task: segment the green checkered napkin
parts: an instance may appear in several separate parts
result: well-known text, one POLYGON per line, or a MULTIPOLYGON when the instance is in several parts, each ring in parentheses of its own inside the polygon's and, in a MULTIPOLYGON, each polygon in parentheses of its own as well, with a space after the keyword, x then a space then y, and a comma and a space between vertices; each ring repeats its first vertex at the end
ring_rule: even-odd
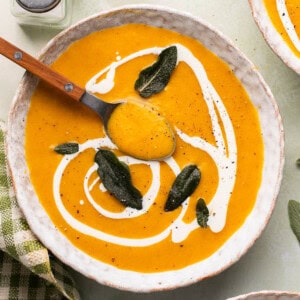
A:
POLYGON ((57 259, 49 254, 48 250, 38 241, 31 231, 17 203, 6 163, 4 141, 5 123, 0 121, 0 300, 16 299, 20 300, 24 299, 80 299, 79 295, 74 287, 74 283, 72 279, 69 275, 66 267, 57 259))

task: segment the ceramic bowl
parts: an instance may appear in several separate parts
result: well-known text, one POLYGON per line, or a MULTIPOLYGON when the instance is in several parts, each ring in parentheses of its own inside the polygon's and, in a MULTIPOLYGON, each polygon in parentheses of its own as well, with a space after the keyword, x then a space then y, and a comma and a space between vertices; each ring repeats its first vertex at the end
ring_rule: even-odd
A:
MULTIPOLYGON (((300 75, 300 59, 285 41, 282 36, 280 32, 275 28, 270 18, 263 2, 259 0, 249 0, 250 5, 252 12, 253 17, 256 23, 264 38, 275 54, 277 54, 286 65, 300 75)), ((284 12, 286 13, 282 13, 285 17, 287 22, 290 22, 288 12, 284 12)), ((298 40, 299 43, 299 38, 295 36, 294 39, 298 40)), ((283 0, 282 3, 286 3, 283 0)))
POLYGON ((255 292, 242 295, 227 299, 228 300, 296 300, 300 299, 300 293, 294 293, 282 291, 258 291, 260 292, 255 292))
POLYGON ((92 32, 105 28, 130 23, 143 23, 158 27, 163 27, 197 39, 229 65, 248 93, 258 111, 262 129, 265 159, 263 168, 262 181, 254 208, 240 229, 216 252, 206 259, 183 269, 173 271, 157 273, 141 273, 117 269, 94 259, 74 247, 53 225, 40 203, 35 193, 28 174, 24 151, 24 132, 27 114, 31 96, 37 84, 37 79, 27 73, 21 82, 10 111, 8 126, 7 145, 8 159, 19 204, 23 211, 33 231, 44 244, 62 261, 76 270, 102 284, 125 290, 144 292, 169 289, 185 286, 215 275, 221 272, 239 260, 253 244, 263 231, 272 213, 280 185, 284 160, 283 151, 283 130, 279 111, 272 94, 253 64, 220 33, 204 22, 188 14, 157 6, 150 6, 141 5, 122 7, 90 17, 74 25, 51 40, 43 50, 39 57, 44 63, 49 64, 55 60, 70 44, 92 32))

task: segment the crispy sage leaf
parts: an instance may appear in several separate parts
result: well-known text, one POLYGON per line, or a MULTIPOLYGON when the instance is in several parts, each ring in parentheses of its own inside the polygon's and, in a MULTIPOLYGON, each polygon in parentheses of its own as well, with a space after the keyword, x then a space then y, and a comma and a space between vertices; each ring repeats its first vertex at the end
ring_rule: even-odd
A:
POLYGON ((57 145, 54 149, 54 151, 60 154, 65 155, 69 154, 73 154, 79 151, 79 147, 78 143, 65 143, 63 144, 57 145))
POLYGON ((139 210, 142 209, 142 196, 139 190, 134 187, 131 180, 131 177, 128 166, 121 162, 112 151, 108 150, 100 149, 96 154, 95 158, 95 162, 98 164, 98 168, 97 172, 100 177, 105 188, 113 194, 124 206, 134 208, 139 210))
POLYGON ((205 199, 200 198, 197 202, 196 209, 196 215, 197 221, 200 227, 205 228, 209 227, 208 226, 207 224, 209 216, 209 211, 204 200, 205 199))
POLYGON ((300 158, 298 158, 296 162, 297 166, 300 167, 300 158))
POLYGON ((291 228, 297 238, 300 244, 300 202, 298 202, 294 200, 290 200, 288 203, 288 212, 290 223, 291 228))
POLYGON ((201 175, 200 171, 196 165, 188 165, 179 173, 174 182, 169 193, 164 209, 166 211, 172 211, 180 206, 194 191, 198 185, 200 181, 201 175))
POLYGON ((170 79, 171 75, 175 68, 177 63, 177 50, 176 46, 170 46, 162 51, 158 57, 158 60, 152 65, 148 67, 141 71, 138 78, 135 83, 135 90, 139 93, 141 97, 147 98, 154 94, 158 93, 164 89, 168 83, 170 79))

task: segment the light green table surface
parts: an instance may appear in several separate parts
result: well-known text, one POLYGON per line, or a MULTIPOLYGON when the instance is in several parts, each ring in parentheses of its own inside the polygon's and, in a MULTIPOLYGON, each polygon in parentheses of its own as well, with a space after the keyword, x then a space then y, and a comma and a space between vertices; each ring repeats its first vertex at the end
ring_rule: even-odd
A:
MULTIPOLYGON (((290 229, 287 211, 287 203, 289 199, 300 200, 300 170, 295 163, 296 159, 300 157, 300 77, 286 66, 282 62, 270 49, 263 39, 252 17, 247 0, 160 0, 159 4, 188 12, 203 19, 221 31, 236 44, 257 67, 272 91, 279 106, 284 123, 285 135, 285 168, 281 189, 274 212, 266 229, 255 244, 242 259, 230 268, 219 275, 188 287, 166 292, 151 294, 136 294, 125 292, 102 286, 95 282, 75 272, 74 276, 83 299, 159 299, 208 299, 217 300, 259 290, 280 290, 300 292, 300 247, 290 229)), ((17 24, 15 18, 10 14, 9 0, 0 0, 0 35, 24 49, 33 55, 37 55, 40 50, 58 31, 46 29, 22 27, 17 24)), ((0 118, 6 120, 13 96, 24 71, 20 68, 2 57, 0 57, 0 118)), ((156 4, 156 0, 141 1, 113 0, 73 0, 73 10, 72 23, 97 12, 127 4, 156 4)))

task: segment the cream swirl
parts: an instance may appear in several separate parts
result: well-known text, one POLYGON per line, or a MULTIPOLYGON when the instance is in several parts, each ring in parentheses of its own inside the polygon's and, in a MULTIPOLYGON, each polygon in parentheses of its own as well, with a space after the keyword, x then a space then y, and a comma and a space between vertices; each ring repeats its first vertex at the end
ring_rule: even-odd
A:
MULTIPOLYGON (((178 51, 178 59, 177 63, 184 62, 192 69, 201 87, 211 120, 215 141, 215 145, 209 143, 200 137, 196 136, 191 137, 177 128, 176 132, 181 139, 192 146, 202 150, 209 154, 217 166, 219 181, 217 191, 208 205, 210 214, 208 225, 213 232, 220 232, 224 227, 226 222, 227 208, 235 182, 237 157, 236 141, 232 123, 225 107, 220 97, 209 80, 202 64, 187 48, 180 44, 175 44, 178 51), (219 124, 223 123, 224 133, 219 124)), ((69 162, 76 158, 79 153, 91 148, 96 150, 100 147, 107 147, 111 149, 117 149, 108 137, 90 141, 80 145, 78 153, 63 158, 58 167, 54 176, 53 189, 56 204, 60 212, 69 225, 78 231, 96 238, 120 245, 142 247, 151 245, 161 241, 171 234, 173 243, 184 241, 192 231, 199 227, 196 218, 189 225, 183 221, 189 202, 189 198, 184 202, 180 213, 174 222, 158 234, 147 238, 125 238, 109 234, 91 227, 79 221, 70 214, 64 206, 60 194, 60 187, 63 173, 69 162)), ((86 197, 93 207, 103 216, 114 219, 133 218, 146 214, 157 196, 160 188, 160 163, 153 161, 142 161, 126 156, 119 157, 129 165, 140 163, 148 165, 151 169, 153 181, 143 198, 143 209, 139 211, 128 207, 119 213, 112 213, 95 202, 90 192, 98 183, 101 189, 100 179, 89 184, 91 175, 96 171, 97 165, 91 166, 87 173, 83 184, 86 197)), ((154 47, 139 51, 113 63, 92 77, 86 85, 88 92, 107 93, 114 88, 114 79, 117 68, 123 64, 140 56, 152 54, 158 55, 164 48, 154 47), (99 81, 97 79, 106 74, 105 78, 99 81)), ((165 160, 175 175, 179 173, 180 169, 174 158, 172 157, 165 160)))
POLYGON ((298 51, 300 51, 300 40, 298 35, 295 29, 295 27, 290 17, 289 12, 286 5, 286 1, 284 0, 276 0, 276 4, 278 13, 282 23, 284 27, 286 32, 296 48, 297 48, 298 51))

